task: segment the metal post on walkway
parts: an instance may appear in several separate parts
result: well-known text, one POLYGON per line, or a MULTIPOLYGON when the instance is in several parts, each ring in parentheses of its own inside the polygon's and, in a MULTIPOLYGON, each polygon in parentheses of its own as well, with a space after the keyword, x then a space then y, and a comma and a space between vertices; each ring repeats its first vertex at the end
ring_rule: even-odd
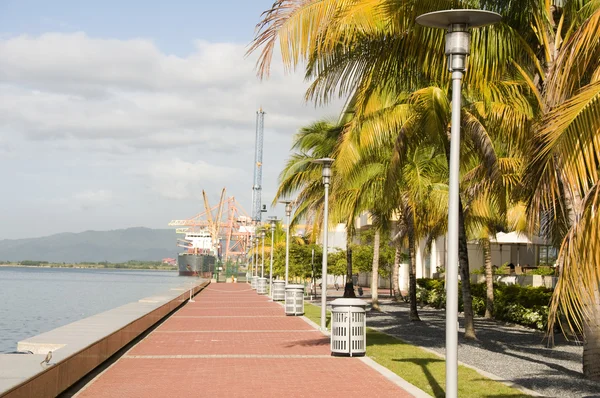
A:
POLYGON ((322 228, 323 232, 323 248, 322 271, 321 296, 321 330, 326 332, 327 328, 326 324, 327 302, 327 272, 328 250, 328 212, 329 190, 331 175, 331 166, 334 160, 331 158, 323 158, 314 161, 322 165, 322 175, 324 187, 324 207, 323 224, 322 228))
POLYGON ((269 288, 269 294, 272 299, 273 297, 273 270, 274 242, 274 238, 277 219, 276 217, 272 217, 270 221, 271 223, 271 247, 270 260, 270 264, 269 281, 270 279, 269 288))
POLYGON ((500 21, 502 16, 493 12, 478 10, 453 9, 428 13, 415 18, 418 24, 429 27, 447 29, 445 53, 448 57, 448 66, 451 73, 452 83, 452 105, 450 146, 448 228, 446 287, 447 296, 446 315, 446 397, 454 398, 458 396, 458 299, 458 275, 459 195, 460 149, 461 97, 461 82, 467 67, 467 60, 470 50, 470 35, 469 28, 480 27, 500 21))
POLYGON ((290 234, 290 219, 292 208, 292 200, 282 200, 278 202, 284 204, 285 204, 285 210, 287 219, 286 232, 286 247, 285 270, 285 284, 288 285, 289 271, 289 256, 290 234))

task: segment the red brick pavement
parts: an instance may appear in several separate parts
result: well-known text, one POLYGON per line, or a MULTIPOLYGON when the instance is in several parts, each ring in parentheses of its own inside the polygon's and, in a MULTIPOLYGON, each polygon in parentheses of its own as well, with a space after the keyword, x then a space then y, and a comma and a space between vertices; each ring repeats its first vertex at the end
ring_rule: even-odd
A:
POLYGON ((285 316, 281 306, 248 290, 245 284, 212 284, 195 298, 196 302, 185 305, 79 393, 79 397, 183 397, 209 396, 214 397, 377 397, 410 397, 411 395, 356 358, 329 357, 329 339, 299 318, 285 316), (249 307, 240 307, 240 303, 246 303, 249 307))
POLYGON ((127 355, 189 355, 222 354, 231 355, 235 354, 256 355, 264 354, 285 355, 325 355, 330 354, 329 339, 316 331, 296 332, 220 333, 174 333, 170 332, 158 333, 153 333, 146 338, 143 344, 137 344, 127 355))
POLYGON ((177 312, 177 316, 282 316, 282 311, 280 305, 264 307, 240 307, 200 308, 189 306, 184 307, 177 312))

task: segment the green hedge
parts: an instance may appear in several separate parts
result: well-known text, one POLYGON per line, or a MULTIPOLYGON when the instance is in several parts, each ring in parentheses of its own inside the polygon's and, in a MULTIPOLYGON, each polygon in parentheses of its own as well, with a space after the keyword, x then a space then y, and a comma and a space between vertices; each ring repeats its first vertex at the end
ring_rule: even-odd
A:
MULTIPOLYGON (((494 314, 496 319, 542 330, 546 329, 548 316, 548 307, 553 291, 544 287, 524 287, 517 285, 494 284, 494 314)), ((421 305, 425 305, 437 308, 445 308, 446 297, 443 280, 429 279, 418 279, 417 284, 417 299, 421 305)), ((477 315, 484 315, 485 309, 486 286, 484 282, 479 284, 471 284, 471 291, 473 298, 473 309, 477 315)), ((459 310, 462 311, 462 289, 459 288, 459 310)))

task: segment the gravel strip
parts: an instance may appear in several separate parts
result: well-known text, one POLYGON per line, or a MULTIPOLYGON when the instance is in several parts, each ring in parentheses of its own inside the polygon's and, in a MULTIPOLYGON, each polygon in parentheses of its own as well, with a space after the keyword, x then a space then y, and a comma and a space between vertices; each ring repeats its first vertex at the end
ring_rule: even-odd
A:
MULTIPOLYGON (((460 326, 459 341, 459 360, 476 368, 483 370, 532 390, 548 397, 600 397, 600 383, 585 380, 581 372, 582 348, 579 344, 565 341, 562 336, 556 335, 554 348, 547 348, 543 333, 531 329, 478 318, 475 323, 478 341, 465 340, 462 335, 464 332, 462 315, 459 319, 460 326)), ((433 350, 443 355, 445 354, 445 310, 424 308, 418 309, 422 322, 409 322, 409 304, 403 303, 381 302, 381 312, 369 311, 367 319, 368 326, 398 337, 407 342, 433 350)))

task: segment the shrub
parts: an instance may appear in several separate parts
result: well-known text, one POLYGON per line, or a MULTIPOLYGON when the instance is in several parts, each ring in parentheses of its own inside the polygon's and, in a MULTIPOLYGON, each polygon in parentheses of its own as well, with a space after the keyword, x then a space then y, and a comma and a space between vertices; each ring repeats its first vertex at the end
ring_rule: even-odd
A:
POLYGON ((538 268, 533 270, 532 274, 536 275, 553 276, 555 275, 556 271, 554 267, 548 266, 539 266, 538 268))
MULTIPOLYGON (((496 319, 542 330, 546 328, 548 316, 548 307, 553 291, 544 287, 524 287, 517 285, 494 284, 494 310, 496 319)), ((417 283, 417 299, 421 305, 425 305, 437 308, 445 308, 446 295, 443 280, 419 279, 417 283)), ((473 309, 476 314, 481 315, 485 314, 486 290, 485 283, 471 285, 471 292, 473 299, 473 309)), ((461 290, 459 287, 459 310, 462 310, 461 290)))

